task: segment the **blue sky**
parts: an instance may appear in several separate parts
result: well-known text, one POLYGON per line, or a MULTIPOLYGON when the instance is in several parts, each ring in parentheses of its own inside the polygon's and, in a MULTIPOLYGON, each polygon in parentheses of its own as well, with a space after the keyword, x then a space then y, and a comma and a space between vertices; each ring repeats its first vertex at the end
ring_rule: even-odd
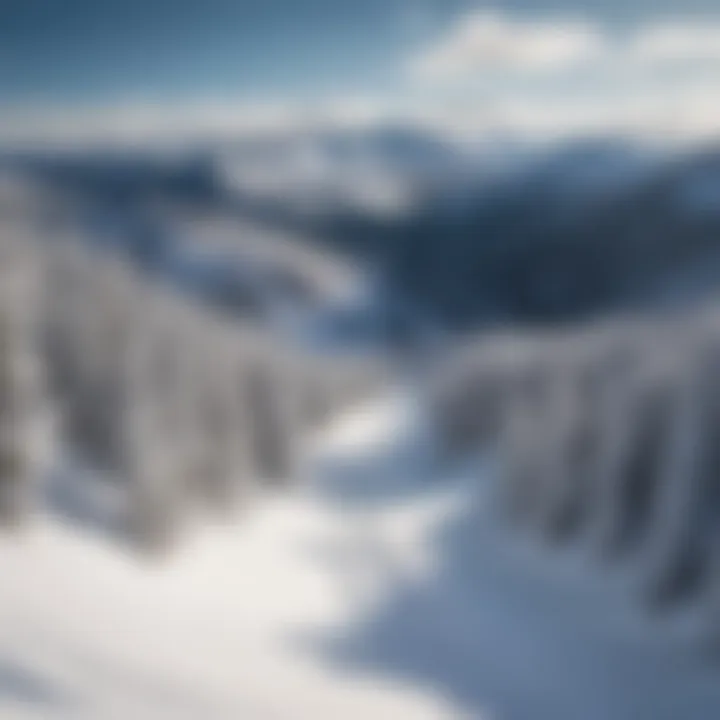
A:
POLYGON ((502 102, 504 114, 551 115, 580 113, 576 100, 584 100, 584 117, 592 116, 591 100, 604 107, 654 93, 654 102, 688 103, 665 88, 692 85, 696 97, 720 90, 720 0, 498 0, 490 5, 463 0, 0 0, 0 106, 7 110, 69 108, 77 112, 111 107, 134 108, 132 124, 138 126, 149 107, 214 103, 213 122, 222 114, 217 102, 244 104, 344 101, 353 98, 371 99, 375 106, 399 101, 436 106, 458 103, 455 115, 502 102), (645 36, 659 23, 664 23, 648 63, 645 36), (632 55, 633 73, 621 73, 618 67, 632 55), (517 105, 530 99, 543 105, 527 111, 517 105), (636 33, 622 49, 611 45, 619 38, 636 33), (692 52, 691 62, 680 54, 702 44, 705 53, 692 52), (666 29, 674 23, 682 29, 680 41, 666 29), (575 101, 569 111, 551 103, 575 101), (710 26, 711 36, 697 34, 710 26), (658 61, 658 41, 664 56, 658 61))
MULTIPOLYGON (((0 90, 5 99, 104 99, 123 96, 164 95, 172 96, 222 92, 258 96, 323 93, 341 86, 371 87, 388 83, 387 68, 394 67, 397 55, 418 31, 407 22, 407 4, 396 0, 365 0, 356 3, 339 0, 205 0, 197 3, 184 0, 72 0, 45 1, 20 0, 9 7, 0 2, 0 90)), ((437 15, 449 16, 460 3, 449 1, 437 15)))

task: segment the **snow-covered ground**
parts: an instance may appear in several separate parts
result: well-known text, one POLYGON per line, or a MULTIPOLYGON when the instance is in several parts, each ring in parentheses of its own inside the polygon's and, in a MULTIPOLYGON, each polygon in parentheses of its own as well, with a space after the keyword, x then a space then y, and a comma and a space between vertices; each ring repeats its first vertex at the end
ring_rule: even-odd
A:
POLYGON ((409 410, 401 401, 353 413, 325 441, 307 481, 286 494, 262 497, 233 521, 196 526, 179 552, 168 560, 140 562, 126 551, 100 506, 107 497, 85 493, 86 509, 55 499, 23 536, 0 538, 0 716, 3 720, 110 719, 292 720, 484 718, 502 720, 702 720, 720 717, 718 670, 667 631, 668 618, 648 619, 628 601, 622 576, 587 568, 580 554, 553 555, 517 541, 494 525, 488 506, 489 463, 439 471, 430 448, 414 430, 409 410))

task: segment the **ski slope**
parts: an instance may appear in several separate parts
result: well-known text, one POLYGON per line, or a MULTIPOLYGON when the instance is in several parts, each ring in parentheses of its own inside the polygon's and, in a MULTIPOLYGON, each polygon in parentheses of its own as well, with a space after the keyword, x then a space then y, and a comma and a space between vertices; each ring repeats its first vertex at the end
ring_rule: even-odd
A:
POLYGON ((320 442, 306 480, 287 493, 253 498, 244 512, 223 521, 198 520, 179 552, 165 561, 140 561, 125 550, 112 518, 119 498, 75 472, 56 480, 50 501, 24 535, 0 538, 0 717, 4 720, 151 720, 445 719, 550 720, 703 720, 720 716, 718 671, 685 643, 687 622, 671 633, 667 618, 649 618, 627 602, 626 574, 588 571, 581 552, 553 555, 516 540, 493 523, 487 479, 492 470, 488 462, 440 470, 408 404, 399 399, 353 412, 320 442), (82 510, 61 498, 83 498, 82 510))

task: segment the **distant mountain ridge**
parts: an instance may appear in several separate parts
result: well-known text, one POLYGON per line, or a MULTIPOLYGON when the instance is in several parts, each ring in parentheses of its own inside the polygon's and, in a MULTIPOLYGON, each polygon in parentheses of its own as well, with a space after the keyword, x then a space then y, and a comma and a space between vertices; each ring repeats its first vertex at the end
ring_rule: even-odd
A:
POLYGON ((638 305, 685 301, 714 292, 720 282, 720 205, 720 148, 709 147, 686 150, 654 147, 616 138, 582 138, 538 145, 499 138, 464 146, 427 131, 409 127, 384 127, 280 135, 186 149, 174 156, 92 154, 25 157, 19 164, 44 182, 119 208, 143 206, 150 198, 217 208, 311 237, 330 251, 356 256, 376 267, 377 293, 384 305, 421 308, 440 324, 458 328, 501 322, 526 323, 563 321, 638 305))

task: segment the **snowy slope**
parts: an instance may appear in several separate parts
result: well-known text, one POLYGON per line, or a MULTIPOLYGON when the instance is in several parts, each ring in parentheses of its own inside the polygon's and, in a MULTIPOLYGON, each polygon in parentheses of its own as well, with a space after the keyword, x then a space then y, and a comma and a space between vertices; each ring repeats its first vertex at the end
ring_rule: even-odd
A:
POLYGON ((575 557, 551 560, 520 543, 513 543, 490 523, 482 479, 490 470, 458 468, 439 479, 430 448, 412 429, 407 409, 402 402, 363 410, 348 418, 326 443, 308 483, 283 496, 263 498, 236 521, 195 530, 189 545, 168 562, 143 564, 132 558, 103 523, 81 523, 57 502, 46 510, 24 537, 0 539, 0 718, 11 720, 189 718, 258 720, 495 718, 499 720, 670 719, 699 720, 720 716, 720 688, 716 673, 687 651, 678 652, 625 602, 621 582, 593 581, 575 557))

